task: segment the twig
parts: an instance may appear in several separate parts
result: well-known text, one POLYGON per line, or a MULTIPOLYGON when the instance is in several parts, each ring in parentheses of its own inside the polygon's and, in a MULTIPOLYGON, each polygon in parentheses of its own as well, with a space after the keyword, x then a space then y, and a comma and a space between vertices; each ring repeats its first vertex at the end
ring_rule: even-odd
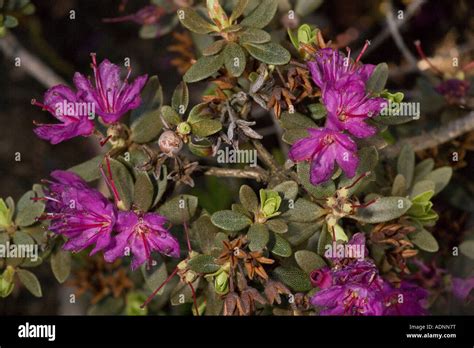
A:
POLYGON ((410 52, 405 44, 401 35, 393 14, 393 10, 392 1, 390 0, 387 3, 387 9, 386 18, 387 26, 394 41, 397 46, 404 57, 408 62, 411 67, 416 67, 417 63, 416 57, 410 52))
POLYGON ((279 165, 276 161, 272 155, 263 145, 260 141, 256 140, 251 141, 257 152, 259 158, 269 167, 272 172, 275 172, 279 170, 279 165))
MULTIPOLYGON (((425 0, 415 0, 408 6, 405 15, 404 13, 404 18, 396 22, 397 29, 401 28, 407 21, 411 19, 412 16, 416 14, 417 10, 425 3, 425 0)), ((374 50, 380 45, 389 37, 391 33, 389 28, 385 27, 378 36, 371 40, 371 44, 368 48, 365 53, 367 55, 374 50)))
POLYGON ((39 59, 32 54, 21 45, 13 34, 7 32, 6 36, 0 39, 0 49, 7 58, 12 60, 16 58, 21 58, 21 68, 43 85, 48 88, 60 84, 68 84, 51 69, 39 59))
POLYGON ((228 168, 210 167, 206 167, 202 166, 203 171, 205 175, 223 177, 243 178, 255 180, 259 182, 265 182, 268 180, 268 176, 264 170, 260 168, 260 170, 256 169, 234 169, 228 168))
POLYGON ((425 134, 404 139, 401 140, 395 144, 387 147, 381 151, 381 156, 385 158, 392 158, 397 156, 404 144, 409 144, 413 147, 414 151, 419 151, 435 147, 461 136, 463 134, 474 130, 474 111, 472 111, 462 118, 452 121, 445 125, 443 125, 425 134))

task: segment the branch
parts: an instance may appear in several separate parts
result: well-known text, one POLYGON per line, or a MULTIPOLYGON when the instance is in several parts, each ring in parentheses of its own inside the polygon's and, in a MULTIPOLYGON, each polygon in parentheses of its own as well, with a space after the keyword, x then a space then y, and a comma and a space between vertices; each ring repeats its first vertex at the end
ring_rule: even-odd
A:
POLYGON ((411 67, 416 67, 417 63, 417 59, 408 49, 404 42, 394 17, 393 10, 392 1, 389 0, 387 3, 387 9, 386 18, 387 26, 394 41, 400 51, 411 67))
POLYGON ((260 141, 256 140, 251 141, 257 152, 259 158, 269 167, 272 172, 275 172, 279 170, 279 165, 276 161, 272 155, 263 145, 260 141))
MULTIPOLYGON (((417 10, 425 3, 425 0, 415 0, 407 7, 406 12, 403 19, 396 22, 397 29, 402 27, 407 21, 411 19, 412 16, 416 14, 417 10)), ((389 27, 385 27, 384 29, 375 39, 371 40, 371 44, 366 51, 365 55, 367 55, 374 50, 387 39, 391 34, 389 27)))
POLYGON ((12 60, 19 57, 21 60, 21 67, 31 76, 47 88, 49 88, 55 85, 62 84, 66 85, 67 83, 51 69, 39 59, 32 54, 21 45, 13 34, 7 32, 6 36, 0 39, 0 49, 6 57, 12 60))
POLYGON ((412 137, 401 140, 395 144, 387 147, 381 151, 381 156, 385 158, 392 158, 397 156, 404 144, 410 144, 413 148, 415 152, 435 147, 461 136, 463 134, 474 130, 474 111, 472 111, 462 118, 450 122, 422 135, 412 137))
POLYGON ((251 179, 255 180, 259 182, 264 181, 265 183, 268 179, 268 175, 264 170, 260 168, 260 170, 256 169, 235 169, 227 168, 211 167, 207 167, 201 166, 205 175, 221 177, 225 177, 242 178, 251 179))

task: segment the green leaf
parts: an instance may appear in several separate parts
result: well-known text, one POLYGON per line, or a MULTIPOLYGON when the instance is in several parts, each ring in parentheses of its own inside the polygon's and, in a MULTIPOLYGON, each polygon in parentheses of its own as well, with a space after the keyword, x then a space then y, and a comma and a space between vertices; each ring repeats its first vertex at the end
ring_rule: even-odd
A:
POLYGON ((104 158, 103 153, 97 156, 78 165, 72 167, 67 170, 75 173, 85 180, 86 182, 90 182, 99 179, 101 176, 99 168, 104 158))
POLYGON ((125 314, 128 316, 144 316, 148 314, 148 307, 141 308, 142 303, 147 299, 147 296, 141 292, 132 291, 127 293, 126 298, 125 314))
POLYGON ((262 224, 256 223, 251 225, 247 233, 247 237, 250 242, 249 247, 251 251, 255 251, 262 250, 267 244, 269 240, 269 232, 266 226, 262 224))
POLYGON ((259 208, 259 204, 257 196, 253 190, 252 188, 251 188, 247 185, 242 185, 239 192, 239 198, 242 205, 249 211, 255 213, 257 212, 259 208))
POLYGON ((414 183, 425 178, 433 169, 434 167, 434 160, 431 158, 427 158, 416 165, 415 168, 414 179, 414 183))
POLYGON ((422 229, 412 233, 409 235, 409 239, 417 246, 421 249, 430 252, 436 252, 440 249, 438 243, 431 233, 424 229, 422 229))
POLYGON ((89 307, 87 311, 87 315, 116 315, 120 314, 123 310, 124 304, 124 299, 120 297, 118 298, 110 297, 106 297, 105 299, 96 304, 89 307))
POLYGON ((273 65, 283 65, 288 63, 291 57, 290 53, 286 49, 280 45, 272 42, 262 44, 246 43, 242 44, 252 56, 256 59, 262 62, 273 65))
POLYGON ((172 106, 174 110, 181 114, 185 114, 184 113, 188 107, 189 101, 189 91, 187 85, 184 81, 181 81, 180 83, 174 91, 172 97, 172 106))
POLYGON ((389 221, 397 218, 401 216, 410 209, 412 205, 411 201, 404 197, 381 197, 374 203, 365 208, 357 208, 356 214, 350 216, 350 217, 362 222, 369 223, 377 223, 389 221))
POLYGON ((133 178, 129 171, 125 165, 119 161, 111 158, 110 161, 111 172, 112 178, 115 184, 119 196, 120 202, 116 202, 120 209, 126 210, 130 210, 133 198, 134 183, 133 178))
POLYGON ((406 183, 406 187, 409 188, 411 187, 414 175, 415 161, 415 154, 411 146, 406 144, 402 147, 397 163, 397 172, 405 177, 406 183))
POLYGON ((285 235, 286 240, 293 246, 298 246, 302 244, 302 243, 306 241, 321 229, 321 223, 306 223, 288 222, 288 231, 285 235))
POLYGON ((194 155, 202 157, 207 157, 211 155, 213 151, 212 147, 212 143, 207 139, 203 139, 199 141, 192 140, 192 141, 188 143, 188 148, 194 155))
POLYGON ((292 249, 290 243, 285 239, 278 234, 273 233, 272 235, 271 233, 270 239, 268 244, 268 248, 270 249, 273 254, 282 257, 288 257, 292 255, 292 249))
POLYGON ((213 273, 220 269, 220 265, 216 264, 214 256, 201 254, 196 256, 195 256, 188 261, 188 265, 191 270, 198 273, 213 273))
POLYGON ((171 106, 167 105, 163 105, 160 109, 160 114, 164 121, 169 127, 178 125, 181 121, 181 119, 179 115, 176 110, 174 110, 171 106))
POLYGON ((239 35, 239 42, 243 44, 244 43, 258 43, 256 44, 269 42, 271 39, 271 35, 269 34, 265 31, 260 29, 252 28, 247 28, 246 30, 239 35))
POLYGON ((217 54, 222 51, 222 49, 226 46, 227 42, 226 40, 217 40, 203 50, 202 53, 205 56, 212 56, 217 54))
POLYGON ((326 212, 322 207, 314 203, 302 198, 300 198, 294 203, 294 207, 290 209, 282 215, 282 217, 291 221, 300 222, 311 222, 316 220, 323 216, 326 212))
POLYGON ((204 56, 198 59, 185 74, 183 77, 183 80, 188 83, 200 81, 212 75, 218 71, 222 67, 223 63, 223 54, 222 53, 212 56, 204 56))
POLYGON ((36 197, 35 191, 27 191, 21 198, 18 202, 17 207, 17 214, 15 219, 15 223, 19 226, 29 226, 33 224, 37 221, 36 219, 40 217, 44 211, 45 207, 44 202, 40 201, 34 201, 31 199, 36 197))
POLYGON ((156 24, 148 24, 150 25, 145 24, 140 28, 139 33, 139 37, 143 39, 156 39, 160 34, 160 27, 156 24))
MULTIPOLYGON (((154 272, 150 274, 147 272, 146 265, 141 266, 141 271, 147 288, 151 291, 155 290, 164 283, 168 276, 168 274, 165 263, 162 263, 154 272)), ((162 295, 164 292, 166 286, 163 286, 157 294, 158 295, 162 295)))
POLYGON ((327 115, 327 111, 324 105, 320 103, 316 103, 308 105, 308 108, 311 114, 311 118, 314 120, 318 120, 323 118, 327 115))
POLYGON ((318 199, 323 198, 327 198, 335 193, 336 189, 334 182, 331 180, 325 183, 315 186, 311 184, 310 179, 310 166, 308 162, 301 162, 297 164, 297 171, 300 182, 304 189, 310 194, 314 197, 318 199))
POLYGON ((146 143, 152 140, 158 136, 162 126, 160 118, 159 108, 163 100, 163 93, 162 88, 157 76, 152 76, 148 81, 141 94, 142 102, 138 108, 132 111, 131 118, 133 121, 131 125, 131 138, 134 142, 141 143, 146 143))
POLYGON ((288 129, 284 131, 282 138, 282 140, 288 144, 292 145, 293 144, 297 141, 303 138, 305 138, 309 136, 307 129, 298 128, 296 129, 288 129))
POLYGON ((32 272, 22 269, 18 269, 17 268, 16 273, 18 276, 20 281, 28 290, 28 291, 36 297, 42 297, 42 293, 41 286, 38 279, 32 272))
MULTIPOLYGON (((190 287, 187 283, 180 281, 172 291, 171 294, 171 303, 173 306, 180 305, 184 303, 192 303, 193 301, 193 294, 190 287)), ((200 282, 200 278, 197 278, 192 284, 193 288, 196 289, 198 288, 200 282)))
POLYGON ((323 267, 327 265, 323 258, 311 251, 307 250, 300 250, 294 253, 295 259, 299 267, 308 274, 315 270, 323 267))
POLYGON ((220 121, 216 119, 211 118, 211 116, 207 115, 200 115, 198 121, 197 119, 194 123, 190 123, 193 134, 200 137, 206 137, 210 135, 214 134, 218 132, 222 129, 222 125, 220 121))
POLYGON ((215 247, 215 242, 219 229, 213 225, 211 221, 210 216, 206 215, 202 215, 192 224, 190 232, 190 237, 192 245, 196 245, 197 249, 201 252, 207 254, 211 254, 215 247))
POLYGON ((184 26, 191 31, 200 34, 205 34, 209 33, 213 31, 218 31, 218 28, 207 21, 202 17, 193 9, 189 7, 185 7, 187 8, 182 8, 178 10, 178 17, 183 26, 184 26))
POLYGON ((238 18, 244 13, 244 11, 248 4, 249 0, 238 0, 233 9, 229 19, 230 23, 231 23, 238 18))
POLYGON ((13 236, 13 240, 15 244, 19 246, 22 245, 34 245, 35 243, 34 239, 27 233, 23 231, 19 230, 21 231, 16 231, 13 236))
POLYGON ((272 190, 283 194, 283 199, 288 200, 295 200, 298 194, 298 188, 299 190, 298 184, 294 181, 285 181, 273 187, 272 190))
POLYGON ((391 192, 392 196, 404 196, 407 190, 405 177, 401 174, 397 174, 393 182, 391 192))
POLYGON ((3 20, 3 25, 7 28, 13 28, 17 26, 18 25, 18 21, 17 18, 14 17, 9 15, 6 15, 4 21, 3 20))
POLYGON ((373 171, 377 164, 379 158, 377 149, 373 146, 363 147, 358 153, 359 157, 359 164, 357 168, 356 173, 353 178, 347 178, 345 175, 340 179, 338 187, 353 186, 348 189, 348 194, 351 195, 355 193, 371 180, 372 182, 375 178, 373 171), (356 179, 369 172, 372 174, 367 175, 362 179, 356 183, 358 184, 352 185, 356 179))
POLYGON ((268 25, 274 17, 278 7, 278 0, 262 0, 253 11, 239 23, 244 26, 257 28, 261 29, 268 25))
POLYGON ((241 75, 245 69, 246 63, 246 59, 245 54, 241 46, 236 43, 229 42, 224 49, 223 53, 224 57, 225 66, 227 70, 231 76, 237 77, 241 75))
POLYGON ((164 164, 161 168, 160 174, 159 178, 155 173, 154 176, 158 190, 157 194, 152 205, 152 208, 156 206, 163 196, 167 188, 168 180, 167 178, 168 172, 167 168, 164 164))
POLYGON ((474 240, 468 240, 463 242, 459 245, 460 252, 469 258, 474 260, 474 240))
POLYGON ((296 267, 277 267, 274 271, 275 276, 281 281, 288 286, 293 290, 299 292, 303 292, 311 290, 311 283, 308 275, 303 271, 296 267))
POLYGON ((280 121, 283 128, 288 129, 302 129, 306 130, 308 128, 313 128, 317 127, 314 121, 300 113, 296 112, 292 113, 286 111, 282 113, 280 121))
POLYGON ((388 79, 389 71, 387 63, 379 63, 375 68, 372 74, 368 80, 366 84, 366 91, 369 93, 377 94, 382 92, 384 90, 386 83, 388 79))
POLYGON ((424 177, 425 180, 430 180, 434 182, 435 184, 435 195, 437 194, 444 189, 449 182, 452 176, 452 172, 453 172, 451 167, 446 166, 436 169, 424 177))
POLYGON ((213 214, 211 218, 212 223, 216 226, 224 230, 229 231, 238 231, 243 229, 250 225, 252 222, 249 218, 242 214, 229 210, 222 210, 224 211, 219 211, 213 214))
POLYGON ((70 273, 71 269, 71 256, 70 252, 58 248, 51 256, 51 268, 55 277, 59 283, 63 283, 68 277, 70 273))
POLYGON ((435 185, 436 184, 432 181, 427 180, 423 180, 416 182, 413 187, 410 194, 410 197, 414 202, 416 198, 423 194, 423 193, 432 192, 430 195, 428 195, 426 200, 430 200, 434 193, 435 185))
POLYGON ((194 196, 190 195, 183 194, 172 198, 164 203, 158 210, 158 212, 168 218, 172 224, 178 225, 188 221, 195 215, 198 205, 198 198, 194 196))
POLYGON ((310 0, 312 1, 304 0, 297 0, 296 3, 295 7, 295 11, 298 16, 303 17, 307 16, 312 13, 323 4, 323 0, 310 0))
POLYGON ((288 226, 286 222, 282 219, 271 219, 266 222, 266 226, 272 231, 276 233, 282 234, 288 232, 288 226))
POLYGON ((140 211, 147 212, 150 208, 153 202, 154 192, 154 187, 152 182, 147 172, 143 171, 136 171, 136 179, 134 187, 134 194, 133 203, 140 211))
POLYGON ((318 240, 317 251, 319 255, 324 255, 326 250, 326 245, 330 244, 333 242, 332 237, 328 231, 327 229, 327 225, 328 224, 324 223, 319 236, 318 240))

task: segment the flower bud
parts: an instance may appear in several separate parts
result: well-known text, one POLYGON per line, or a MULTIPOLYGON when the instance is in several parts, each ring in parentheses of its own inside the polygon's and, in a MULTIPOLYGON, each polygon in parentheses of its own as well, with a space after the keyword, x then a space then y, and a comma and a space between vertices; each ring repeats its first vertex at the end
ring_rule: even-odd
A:
POLYGON ((282 200, 278 192, 269 190, 265 190, 261 189, 260 191, 261 211, 266 218, 269 218, 281 214, 278 211, 282 200))
POLYGON ((177 125, 177 131, 179 134, 186 135, 190 134, 191 131, 191 127, 189 123, 185 122, 182 122, 177 125))
POLYGON ((158 144, 161 151, 165 154, 170 157, 172 157, 176 154, 181 150, 183 146, 183 141, 175 132, 168 130, 164 132, 163 132, 159 138, 158 140, 158 144))
POLYGON ((222 295, 226 295, 229 291, 229 274, 224 270, 222 270, 214 279, 214 283, 215 289, 217 294, 222 295))
POLYGON ((0 228, 2 229, 6 229, 11 226, 12 222, 11 210, 9 208, 6 204, 4 200, 0 198, 0 228))
POLYGON ((228 17, 219 2, 219 0, 207 0, 207 7, 209 16, 213 21, 219 28, 219 29, 223 29, 229 26, 230 25, 228 17))
POLYGON ((14 287, 13 278, 15 271, 13 267, 9 265, 0 277, 0 297, 4 298, 10 295, 13 290, 14 287))

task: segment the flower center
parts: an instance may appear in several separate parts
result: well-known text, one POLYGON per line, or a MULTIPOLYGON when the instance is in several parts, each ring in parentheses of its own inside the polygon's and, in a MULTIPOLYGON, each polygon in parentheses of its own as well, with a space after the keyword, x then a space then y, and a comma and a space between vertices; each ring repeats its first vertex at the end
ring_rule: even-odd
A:
POLYGON ((325 135, 323 139, 323 144, 325 145, 329 145, 333 143, 334 141, 334 136, 331 134, 327 134, 329 135, 325 135))

